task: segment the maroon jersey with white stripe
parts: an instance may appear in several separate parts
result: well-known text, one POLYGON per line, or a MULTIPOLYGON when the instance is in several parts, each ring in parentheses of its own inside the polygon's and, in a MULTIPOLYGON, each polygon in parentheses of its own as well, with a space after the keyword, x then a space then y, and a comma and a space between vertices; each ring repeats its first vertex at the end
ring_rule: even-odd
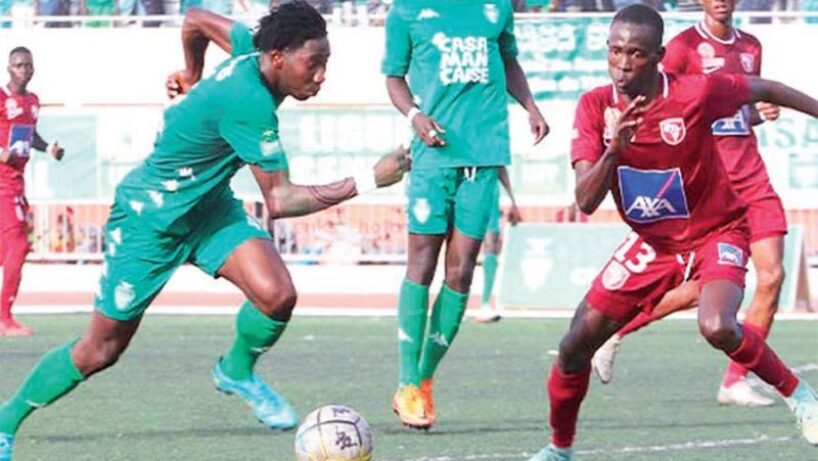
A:
POLYGON ((22 95, 14 93, 7 86, 0 88, 0 145, 12 152, 11 160, 7 163, 0 163, 0 196, 23 195, 24 191, 24 170, 29 158, 34 136, 40 105, 38 97, 33 92, 28 92, 22 95))
MULTIPOLYGON (((656 249, 669 252, 686 252, 700 245, 714 232, 739 227, 746 229, 744 215, 746 206, 734 191, 715 148, 715 140, 710 127, 715 120, 734 113, 749 100, 750 92, 746 79, 741 76, 677 76, 663 73, 660 92, 643 113, 643 120, 628 148, 620 155, 611 188, 619 213, 625 222, 656 249)), ((574 163, 580 160, 598 161, 613 136, 616 120, 627 105, 611 84, 584 93, 577 106, 571 154, 574 163)))
MULTIPOLYGON (((699 23, 679 34, 668 43, 663 64, 665 71, 675 74, 723 74, 760 75, 762 52, 762 46, 754 36, 735 29, 729 40, 722 40, 712 35, 703 23, 699 23)), ((775 194, 771 187, 766 187, 770 180, 758 149, 757 140, 750 123, 748 107, 744 106, 733 115, 715 121, 713 125, 713 133, 717 140, 717 147, 734 187, 747 202, 762 198, 757 195, 775 194)))

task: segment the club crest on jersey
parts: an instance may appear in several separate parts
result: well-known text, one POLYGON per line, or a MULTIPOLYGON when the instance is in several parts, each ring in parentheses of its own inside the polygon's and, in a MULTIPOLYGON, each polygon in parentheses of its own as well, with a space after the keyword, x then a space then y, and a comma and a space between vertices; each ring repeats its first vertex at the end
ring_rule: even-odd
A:
POLYGON ((485 4, 484 7, 484 14, 487 20, 492 23, 497 23, 499 19, 499 10, 496 4, 485 4))
POLYGON ((8 120, 11 120, 23 114, 23 108, 19 106, 16 100, 12 98, 8 98, 5 102, 5 106, 8 120))
POLYGON ((621 111, 617 108, 611 107, 607 107, 604 112, 604 119, 603 142, 605 146, 609 145, 613 138, 616 129, 616 125, 618 121, 621 116, 621 111))
POLYGON ((716 57, 714 48, 710 43, 702 42, 697 46, 697 52, 701 58, 703 72, 707 74, 711 73, 723 67, 725 63, 724 57, 716 57))
POLYGON ((717 243, 718 259, 718 264, 723 265, 729 265, 737 267, 744 267, 745 265, 744 253, 742 249, 728 243, 719 242, 717 243))
POLYGON ((748 53, 740 53, 740 62, 743 68, 746 73, 752 73, 755 67, 755 63, 753 54, 748 53))
POLYGON ((671 118, 660 121, 659 125, 661 138, 666 143, 673 146, 680 144, 684 139, 686 135, 686 129, 684 119, 680 117, 671 118))
POLYGON ((617 169, 620 191, 621 207, 627 220, 638 223, 649 223, 669 219, 685 219, 689 217, 689 213, 684 186, 684 182, 680 169, 676 168, 665 170, 642 170, 626 166, 619 166, 617 169))

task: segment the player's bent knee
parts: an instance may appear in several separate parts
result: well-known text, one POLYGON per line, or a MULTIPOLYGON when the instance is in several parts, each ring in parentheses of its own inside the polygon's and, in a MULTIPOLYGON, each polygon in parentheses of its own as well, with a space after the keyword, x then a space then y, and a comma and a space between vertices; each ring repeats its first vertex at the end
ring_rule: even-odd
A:
POLYGON ((474 269, 474 264, 470 264, 467 262, 461 262, 457 264, 447 267, 446 280, 447 285, 454 290, 463 293, 468 292, 473 279, 474 269))
POLYGON ((709 318, 703 318, 699 320, 699 329, 702 336, 707 340, 709 344, 715 348, 723 350, 730 350, 734 348, 739 339, 738 324, 734 321, 730 321, 719 316, 713 316, 709 318))
POLYGON ((264 291, 255 302, 257 308, 268 317, 281 320, 288 320, 297 302, 297 294, 293 285, 288 283, 264 291))
POLYGON ((91 345, 80 342, 75 350, 73 355, 76 362, 76 366, 85 377, 87 377, 104 370, 114 365, 126 348, 112 342, 108 342, 101 344, 91 345))

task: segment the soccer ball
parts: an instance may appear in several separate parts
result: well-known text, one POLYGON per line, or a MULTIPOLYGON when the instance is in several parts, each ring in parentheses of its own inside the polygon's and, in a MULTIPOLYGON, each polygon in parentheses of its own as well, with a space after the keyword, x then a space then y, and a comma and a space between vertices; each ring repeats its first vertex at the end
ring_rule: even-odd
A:
POLYGON ((371 428, 365 419, 353 409, 340 405, 328 405, 319 408, 310 413, 298 427, 295 438, 295 452, 297 461, 368 461, 372 460, 373 440, 371 428))

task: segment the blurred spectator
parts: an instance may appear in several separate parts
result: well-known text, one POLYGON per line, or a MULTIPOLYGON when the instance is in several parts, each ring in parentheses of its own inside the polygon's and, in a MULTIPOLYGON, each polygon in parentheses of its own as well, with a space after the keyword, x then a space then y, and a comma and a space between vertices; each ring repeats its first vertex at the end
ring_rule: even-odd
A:
POLYGON ((12 23, 8 18, 11 14, 11 8, 12 0, 0 0, 0 19, 0 29, 10 28, 12 23))
MULTIPOLYGON (((70 15, 70 0, 34 0, 34 13, 38 16, 66 16, 70 15)), ((66 21, 50 21, 45 23, 45 27, 50 28, 56 28, 71 27, 73 23, 66 21)), ((22 4, 23 2, 18 1, 17 4, 22 4)), ((15 5, 12 10, 17 6, 15 5)))
MULTIPOLYGON (((742 0, 736 4, 736 11, 747 12, 768 12, 773 10, 773 0, 742 0)), ((755 24, 768 23, 772 23, 771 17, 752 17, 749 22, 755 24)))
MULTIPOLYGON (((801 10, 809 12, 818 12, 818 0, 801 0, 801 10)), ((805 18, 805 22, 811 24, 818 24, 818 15, 805 18)))
POLYGON ((73 208, 67 206, 65 213, 60 213, 57 218, 57 222, 55 227, 51 233, 50 251, 57 253, 72 253, 76 250, 76 246, 74 222, 74 213, 73 208))
MULTIPOLYGON (((117 14, 115 0, 79 0, 78 4, 79 8, 78 14, 82 16, 111 16, 117 14)), ((96 20, 92 21, 83 22, 84 27, 89 27, 93 28, 100 27, 110 27, 113 23, 108 20, 96 20)))
MULTIPOLYGON (((161 15, 165 14, 164 5, 164 0, 119 0, 117 5, 119 14, 128 16, 133 15, 161 15)), ((148 27, 157 27, 161 25, 161 21, 144 21, 141 26, 148 27)), ((107 0, 95 0, 101 2, 107 0)), ((232 0, 231 1, 231 11, 232 9, 232 0)), ((130 22, 126 24, 134 24, 130 22)))

